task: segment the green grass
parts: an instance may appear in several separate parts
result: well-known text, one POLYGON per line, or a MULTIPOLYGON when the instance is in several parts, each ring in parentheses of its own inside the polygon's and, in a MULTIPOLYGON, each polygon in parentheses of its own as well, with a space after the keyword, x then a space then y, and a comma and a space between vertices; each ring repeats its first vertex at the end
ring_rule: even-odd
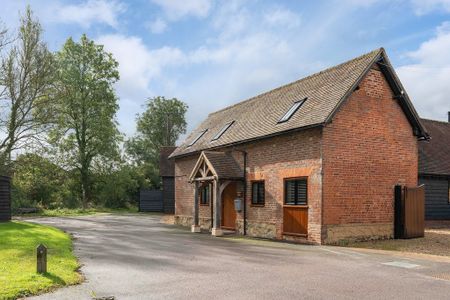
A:
POLYGON ((65 208, 59 209, 44 209, 37 213, 24 214, 24 216, 37 216, 54 217, 69 216, 73 216, 92 215, 102 213, 137 213, 138 211, 137 207, 133 207, 129 208, 118 209, 104 208, 96 208, 80 209, 82 208, 72 209, 65 208))
POLYGON ((58 229, 52 227, 23 222, 14 222, 0 223, 0 299, 14 299, 24 296, 38 293, 48 291, 56 287, 78 283, 82 281, 82 277, 77 271, 79 265, 76 258, 72 252, 72 242, 70 236, 58 229), (41 243, 48 247, 48 263, 47 274, 36 274, 36 246, 41 243))

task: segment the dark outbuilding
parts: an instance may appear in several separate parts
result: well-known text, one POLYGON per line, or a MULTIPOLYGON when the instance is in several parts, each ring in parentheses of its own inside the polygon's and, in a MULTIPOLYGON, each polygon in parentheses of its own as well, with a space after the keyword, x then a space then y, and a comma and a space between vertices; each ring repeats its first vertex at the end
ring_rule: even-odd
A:
POLYGON ((175 209, 175 197, 174 192, 175 184, 174 180, 175 172, 174 160, 168 158, 171 153, 177 148, 175 147, 168 146, 161 148, 160 157, 160 175, 162 179, 163 207, 163 212, 169 214, 173 214, 175 209))
POLYGON ((427 220, 450 220, 450 111, 449 114, 449 121, 446 122, 424 119, 422 121, 432 139, 427 142, 419 143, 419 183, 425 185, 425 216, 427 220))
POLYGON ((10 177, 4 176, 0 176, 0 222, 3 221, 10 221, 11 219, 11 204, 10 181, 10 177))

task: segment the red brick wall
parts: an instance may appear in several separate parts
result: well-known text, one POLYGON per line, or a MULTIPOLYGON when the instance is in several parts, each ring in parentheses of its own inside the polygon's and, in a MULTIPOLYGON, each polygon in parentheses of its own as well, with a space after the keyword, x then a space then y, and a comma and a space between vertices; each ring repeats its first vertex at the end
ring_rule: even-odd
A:
MULTIPOLYGON (((235 148, 247 151, 247 219, 248 224, 264 223, 275 226, 275 238, 282 238, 283 178, 308 176, 308 188, 309 220, 308 228, 309 234, 308 239, 313 242, 320 242, 321 198, 321 154, 320 149, 321 129, 316 128, 297 132, 246 144, 235 148), (265 203, 264 207, 251 206, 251 180, 265 179, 265 203)), ((175 167, 176 177, 175 197, 176 201, 176 208, 175 215, 180 216, 192 216, 192 209, 194 193, 193 187, 186 181, 199 156, 197 155, 184 158, 176 159, 175 167)), ((200 206, 200 218, 210 218, 210 207, 200 206)), ((242 162, 242 153, 234 152, 237 161, 242 162)), ((244 213, 238 213, 237 222, 242 221, 244 213)))
POLYGON ((393 213, 394 185, 399 184, 413 186, 417 185, 418 160, 417 139, 413 134, 412 128, 398 103, 394 99, 388 84, 380 71, 372 68, 363 80, 358 91, 354 91, 337 113, 330 124, 323 128, 323 225, 358 223, 362 224, 393 223, 393 213))

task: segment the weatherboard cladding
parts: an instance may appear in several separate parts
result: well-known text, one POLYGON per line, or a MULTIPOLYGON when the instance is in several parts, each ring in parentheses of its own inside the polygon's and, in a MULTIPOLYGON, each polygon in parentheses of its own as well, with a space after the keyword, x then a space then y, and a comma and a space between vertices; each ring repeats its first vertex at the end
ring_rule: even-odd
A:
POLYGON ((0 221, 7 221, 11 220, 11 195, 10 178, 5 176, 0 176, 0 221))
POLYGON ((429 141, 419 143, 419 175, 433 175, 450 176, 450 123, 425 119, 421 119, 422 123, 426 128, 431 137, 429 141))
POLYGON ((317 125, 325 123, 345 97, 373 63, 384 53, 383 49, 378 49, 344 63, 257 96, 210 114, 204 122, 190 134, 184 142, 172 153, 171 157, 176 157, 203 150, 268 136, 288 131, 317 125), (307 98, 305 102, 286 123, 278 123, 279 119, 290 109, 295 102, 307 98), (212 141, 213 137, 222 129, 225 124, 234 120, 233 124, 218 140, 212 141), (207 131, 198 141, 191 146, 187 146, 198 134, 207 129, 207 131))
POLYGON ((176 147, 170 146, 163 146, 165 147, 161 147, 160 152, 159 168, 161 178, 162 177, 173 177, 174 175, 174 160, 170 159, 168 159, 169 155, 176 149, 176 147))

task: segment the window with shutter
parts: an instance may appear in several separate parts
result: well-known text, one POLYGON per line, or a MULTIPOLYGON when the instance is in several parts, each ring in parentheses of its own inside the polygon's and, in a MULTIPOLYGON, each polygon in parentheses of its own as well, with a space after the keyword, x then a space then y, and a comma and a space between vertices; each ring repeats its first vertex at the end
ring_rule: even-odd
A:
POLYGON ((285 199, 284 203, 287 205, 306 205, 307 203, 307 179, 302 178, 304 179, 289 179, 285 180, 285 199))
POLYGON ((265 188, 264 181, 255 181, 257 182, 252 182, 252 205, 264 205, 265 203, 265 188))

